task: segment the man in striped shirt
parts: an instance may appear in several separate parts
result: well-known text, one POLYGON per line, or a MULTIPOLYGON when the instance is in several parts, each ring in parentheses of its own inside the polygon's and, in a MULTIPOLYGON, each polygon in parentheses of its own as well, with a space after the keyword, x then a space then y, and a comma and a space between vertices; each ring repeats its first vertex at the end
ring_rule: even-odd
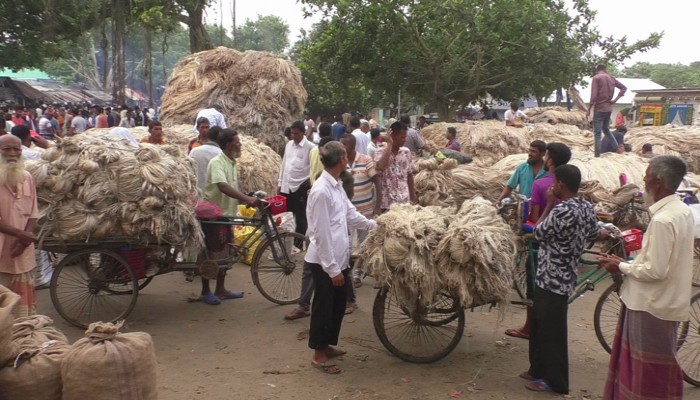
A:
MULTIPOLYGON (((361 154, 356 151, 356 137, 352 134, 346 134, 341 137, 341 142, 346 149, 348 160, 348 168, 352 172, 354 183, 354 192, 351 202, 356 208, 358 212, 367 218, 373 218, 374 215, 380 214, 381 186, 379 183, 379 175, 376 170, 373 159, 367 155, 361 154)), ((361 279, 363 271, 358 267, 353 270, 353 284, 356 288, 361 286, 361 279)), ((367 231, 359 229, 356 232, 358 245, 362 244, 367 235, 367 231)))

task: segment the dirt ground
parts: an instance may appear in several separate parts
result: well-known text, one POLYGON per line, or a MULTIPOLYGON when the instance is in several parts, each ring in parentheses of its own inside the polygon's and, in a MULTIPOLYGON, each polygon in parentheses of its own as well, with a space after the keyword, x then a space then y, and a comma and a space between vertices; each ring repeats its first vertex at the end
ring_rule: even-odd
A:
MULTIPOLYGON (((217 306, 186 302, 187 298, 199 291, 199 281, 186 282, 181 272, 160 276, 140 293, 135 310, 128 319, 125 331, 144 331, 153 335, 158 362, 158 383, 161 399, 174 400, 206 399, 219 400, 236 398, 251 399, 441 399, 464 398, 480 400, 503 399, 531 399, 563 397, 526 391, 518 374, 528 368, 527 340, 508 338, 502 332, 507 328, 521 325, 525 313, 522 307, 508 306, 501 318, 498 311, 483 307, 467 313, 465 334, 455 351, 439 362, 427 365, 409 364, 391 355, 380 343, 373 329, 371 308, 375 293, 370 277, 358 291, 359 310, 344 319, 340 345, 349 353, 337 361, 343 372, 339 375, 325 375, 310 366, 311 351, 307 348, 306 335, 310 319, 283 321, 283 315, 293 307, 274 305, 263 298, 251 282, 248 266, 236 265, 229 275, 229 289, 245 290, 245 298, 226 301, 217 306)), ((569 346, 571 393, 566 399, 600 399, 606 375, 608 356, 596 339, 592 321, 595 301, 609 282, 604 282, 596 290, 577 300, 569 308, 569 346)), ((40 313, 51 316, 73 342, 84 333, 63 321, 51 304, 48 290, 38 291, 40 313)), ((686 384, 685 399, 700 399, 700 389, 686 384)))

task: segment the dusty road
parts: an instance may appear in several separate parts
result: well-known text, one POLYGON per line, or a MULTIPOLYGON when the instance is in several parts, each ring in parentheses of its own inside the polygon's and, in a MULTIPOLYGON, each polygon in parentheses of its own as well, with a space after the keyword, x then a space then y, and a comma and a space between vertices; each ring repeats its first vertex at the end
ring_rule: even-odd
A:
MULTIPOLYGON (((334 376, 323 374, 309 365, 311 353, 306 344, 307 318, 290 322, 281 317, 292 308, 274 305, 263 298, 252 284, 247 266, 237 265, 229 275, 229 288, 246 291, 245 299, 226 301, 217 306, 186 302, 187 297, 199 291, 199 282, 186 282, 181 273, 159 276, 141 292, 135 309, 127 322, 125 331, 145 331, 153 335, 157 351, 160 398, 165 400, 284 399, 445 399, 460 398, 481 400, 492 399, 533 399, 563 397, 527 392, 518 374, 527 369, 527 341, 503 336, 504 328, 518 326, 524 320, 524 309, 509 305, 501 319, 498 312, 484 307, 467 313, 465 336, 454 352, 435 364, 419 365, 403 362, 385 350, 375 335, 372 323, 371 308, 375 293, 369 277, 358 291, 359 310, 345 318, 340 345, 349 352, 337 362, 343 369, 342 374, 334 376)), ((606 282, 596 290, 577 300, 569 309, 569 346, 571 393, 567 399, 600 399, 607 369, 608 355, 597 342, 592 323, 593 309, 598 296, 606 286, 606 282)), ((84 332, 65 323, 52 307, 47 289, 39 292, 39 312, 51 316, 72 341, 81 337, 84 332)), ((685 399, 700 399, 700 389, 686 385, 685 399)))

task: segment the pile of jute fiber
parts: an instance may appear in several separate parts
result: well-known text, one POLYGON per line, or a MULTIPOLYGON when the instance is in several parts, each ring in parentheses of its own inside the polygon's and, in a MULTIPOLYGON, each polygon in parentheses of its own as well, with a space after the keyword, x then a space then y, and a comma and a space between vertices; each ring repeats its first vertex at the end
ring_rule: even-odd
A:
POLYGON ((194 124, 197 113, 202 109, 217 104, 223 108, 222 112, 227 120, 227 124, 237 128, 240 132, 261 139, 268 144, 279 143, 279 134, 296 118, 300 117, 304 109, 307 93, 302 84, 300 72, 291 61, 266 52, 250 51, 241 52, 225 47, 216 48, 187 56, 178 62, 167 81, 163 98, 161 119, 166 125, 175 124, 194 124))
POLYGON ((201 230, 194 212, 194 201, 196 194, 194 161, 182 155, 177 147, 143 144, 138 148, 131 146, 127 141, 108 134, 83 134, 63 140, 60 144, 45 151, 39 161, 27 162, 27 168, 35 180, 40 211, 39 222, 43 235, 71 241, 85 241, 124 236, 138 243, 162 243, 197 251, 203 244, 201 230))
POLYGON ((647 143, 653 145, 653 152, 658 155, 672 155, 680 157, 685 161, 688 166, 689 171, 696 173, 700 173, 700 128, 695 126, 686 126, 678 127, 671 125, 664 126, 635 127, 630 129, 625 137, 626 143, 631 144, 634 152, 641 152, 643 145, 647 143))
POLYGON ((586 118, 586 113, 576 109, 569 111, 567 108, 555 106, 553 107, 539 107, 525 110, 524 112, 529 118, 530 116, 532 122, 537 123, 559 124, 574 125, 582 129, 586 129, 588 127, 589 123, 586 118))

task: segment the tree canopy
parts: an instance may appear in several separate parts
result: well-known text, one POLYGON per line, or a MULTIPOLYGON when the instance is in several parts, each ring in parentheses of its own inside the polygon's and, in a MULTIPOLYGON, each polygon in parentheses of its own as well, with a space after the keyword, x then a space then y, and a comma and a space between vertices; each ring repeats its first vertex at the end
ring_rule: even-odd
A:
POLYGON ((667 88, 696 88, 700 87, 700 62, 696 61, 689 65, 679 64, 667 64, 663 63, 657 64, 653 64, 646 62, 637 63, 622 70, 620 76, 630 78, 647 78, 667 88))
POLYGON ((246 19, 243 25, 238 28, 234 40, 235 45, 233 47, 241 51, 250 50, 267 51, 276 54, 282 54, 285 49, 289 46, 289 41, 288 36, 290 31, 288 25, 279 17, 272 15, 264 16, 258 15, 256 20, 246 19))

